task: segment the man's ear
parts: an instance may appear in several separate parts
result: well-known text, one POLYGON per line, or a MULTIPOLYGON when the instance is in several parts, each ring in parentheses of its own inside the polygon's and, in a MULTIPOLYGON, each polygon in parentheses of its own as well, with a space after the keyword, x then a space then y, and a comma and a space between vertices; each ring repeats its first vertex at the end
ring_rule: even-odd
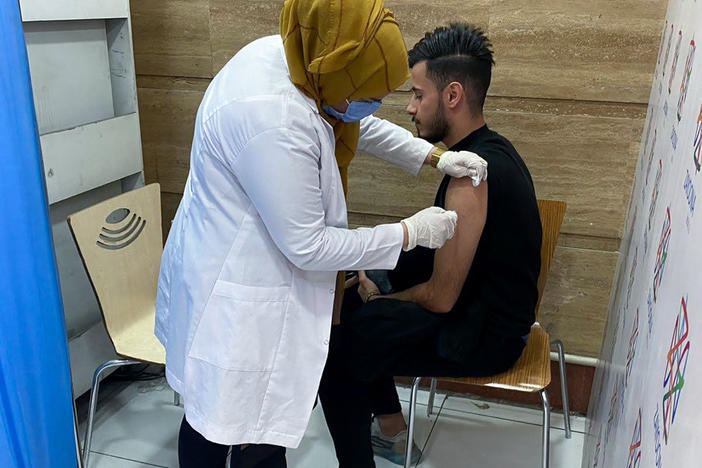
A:
POLYGON ((465 91, 462 85, 458 82, 450 82, 444 91, 444 96, 445 104, 448 108, 455 109, 465 98, 465 91))

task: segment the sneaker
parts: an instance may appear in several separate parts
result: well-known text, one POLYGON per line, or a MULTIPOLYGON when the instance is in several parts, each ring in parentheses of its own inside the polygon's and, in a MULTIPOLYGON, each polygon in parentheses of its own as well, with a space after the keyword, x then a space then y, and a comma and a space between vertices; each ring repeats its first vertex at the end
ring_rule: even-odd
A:
MULTIPOLYGON (((373 419, 371 426, 371 438, 372 448, 375 455, 379 456, 399 465, 404 465, 407 436, 407 430, 403 430, 394 436, 388 436, 383 434, 377 419, 373 419)), ((411 463, 416 465, 422 455, 421 451, 413 440, 412 457, 411 463)))

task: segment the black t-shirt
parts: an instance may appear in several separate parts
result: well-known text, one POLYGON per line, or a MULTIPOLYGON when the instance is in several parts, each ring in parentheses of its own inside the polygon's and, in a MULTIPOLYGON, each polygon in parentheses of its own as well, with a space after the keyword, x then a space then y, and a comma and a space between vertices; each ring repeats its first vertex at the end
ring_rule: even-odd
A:
MULTIPOLYGON (((449 316, 443 333, 444 346, 465 348, 469 341, 478 341, 487 331, 491 336, 514 337, 527 335, 535 318, 535 308, 538 296, 537 283, 540 270, 540 255, 542 231, 534 187, 529 171, 516 150, 508 140, 485 125, 449 149, 456 151, 465 150, 475 152, 488 162, 488 201, 487 218, 471 268, 458 299, 449 316)), ((388 275, 394 289, 398 291, 429 280, 433 272, 434 250, 419 247, 401 254, 396 268, 388 275)), ((437 206, 445 207, 445 198, 450 178, 446 176, 439 187, 435 202, 437 206)), ((471 222, 468 218, 458 222, 471 222)))

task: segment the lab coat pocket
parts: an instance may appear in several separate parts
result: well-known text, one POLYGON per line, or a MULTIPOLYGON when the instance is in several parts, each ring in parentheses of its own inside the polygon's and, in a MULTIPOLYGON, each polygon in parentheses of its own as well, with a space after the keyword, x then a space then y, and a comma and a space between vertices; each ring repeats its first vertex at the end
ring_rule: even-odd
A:
POLYGON ((189 356, 202 360, 225 370, 242 371, 268 371, 272 369, 284 326, 290 291, 289 287, 272 287, 248 286, 219 280, 216 284, 206 306, 194 337, 189 356))

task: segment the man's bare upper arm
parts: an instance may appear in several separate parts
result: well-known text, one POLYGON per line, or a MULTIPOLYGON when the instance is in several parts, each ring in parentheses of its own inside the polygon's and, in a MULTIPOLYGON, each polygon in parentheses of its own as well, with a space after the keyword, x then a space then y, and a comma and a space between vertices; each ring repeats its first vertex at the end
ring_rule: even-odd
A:
POLYGON ((459 179, 451 179, 446 194, 446 209, 456 210, 458 217, 458 221, 454 237, 448 241, 436 252, 432 277, 430 281, 435 312, 449 312, 454 305, 462 289, 471 266, 486 221, 488 196, 486 180, 477 187, 473 187, 471 178, 466 177, 459 179))

